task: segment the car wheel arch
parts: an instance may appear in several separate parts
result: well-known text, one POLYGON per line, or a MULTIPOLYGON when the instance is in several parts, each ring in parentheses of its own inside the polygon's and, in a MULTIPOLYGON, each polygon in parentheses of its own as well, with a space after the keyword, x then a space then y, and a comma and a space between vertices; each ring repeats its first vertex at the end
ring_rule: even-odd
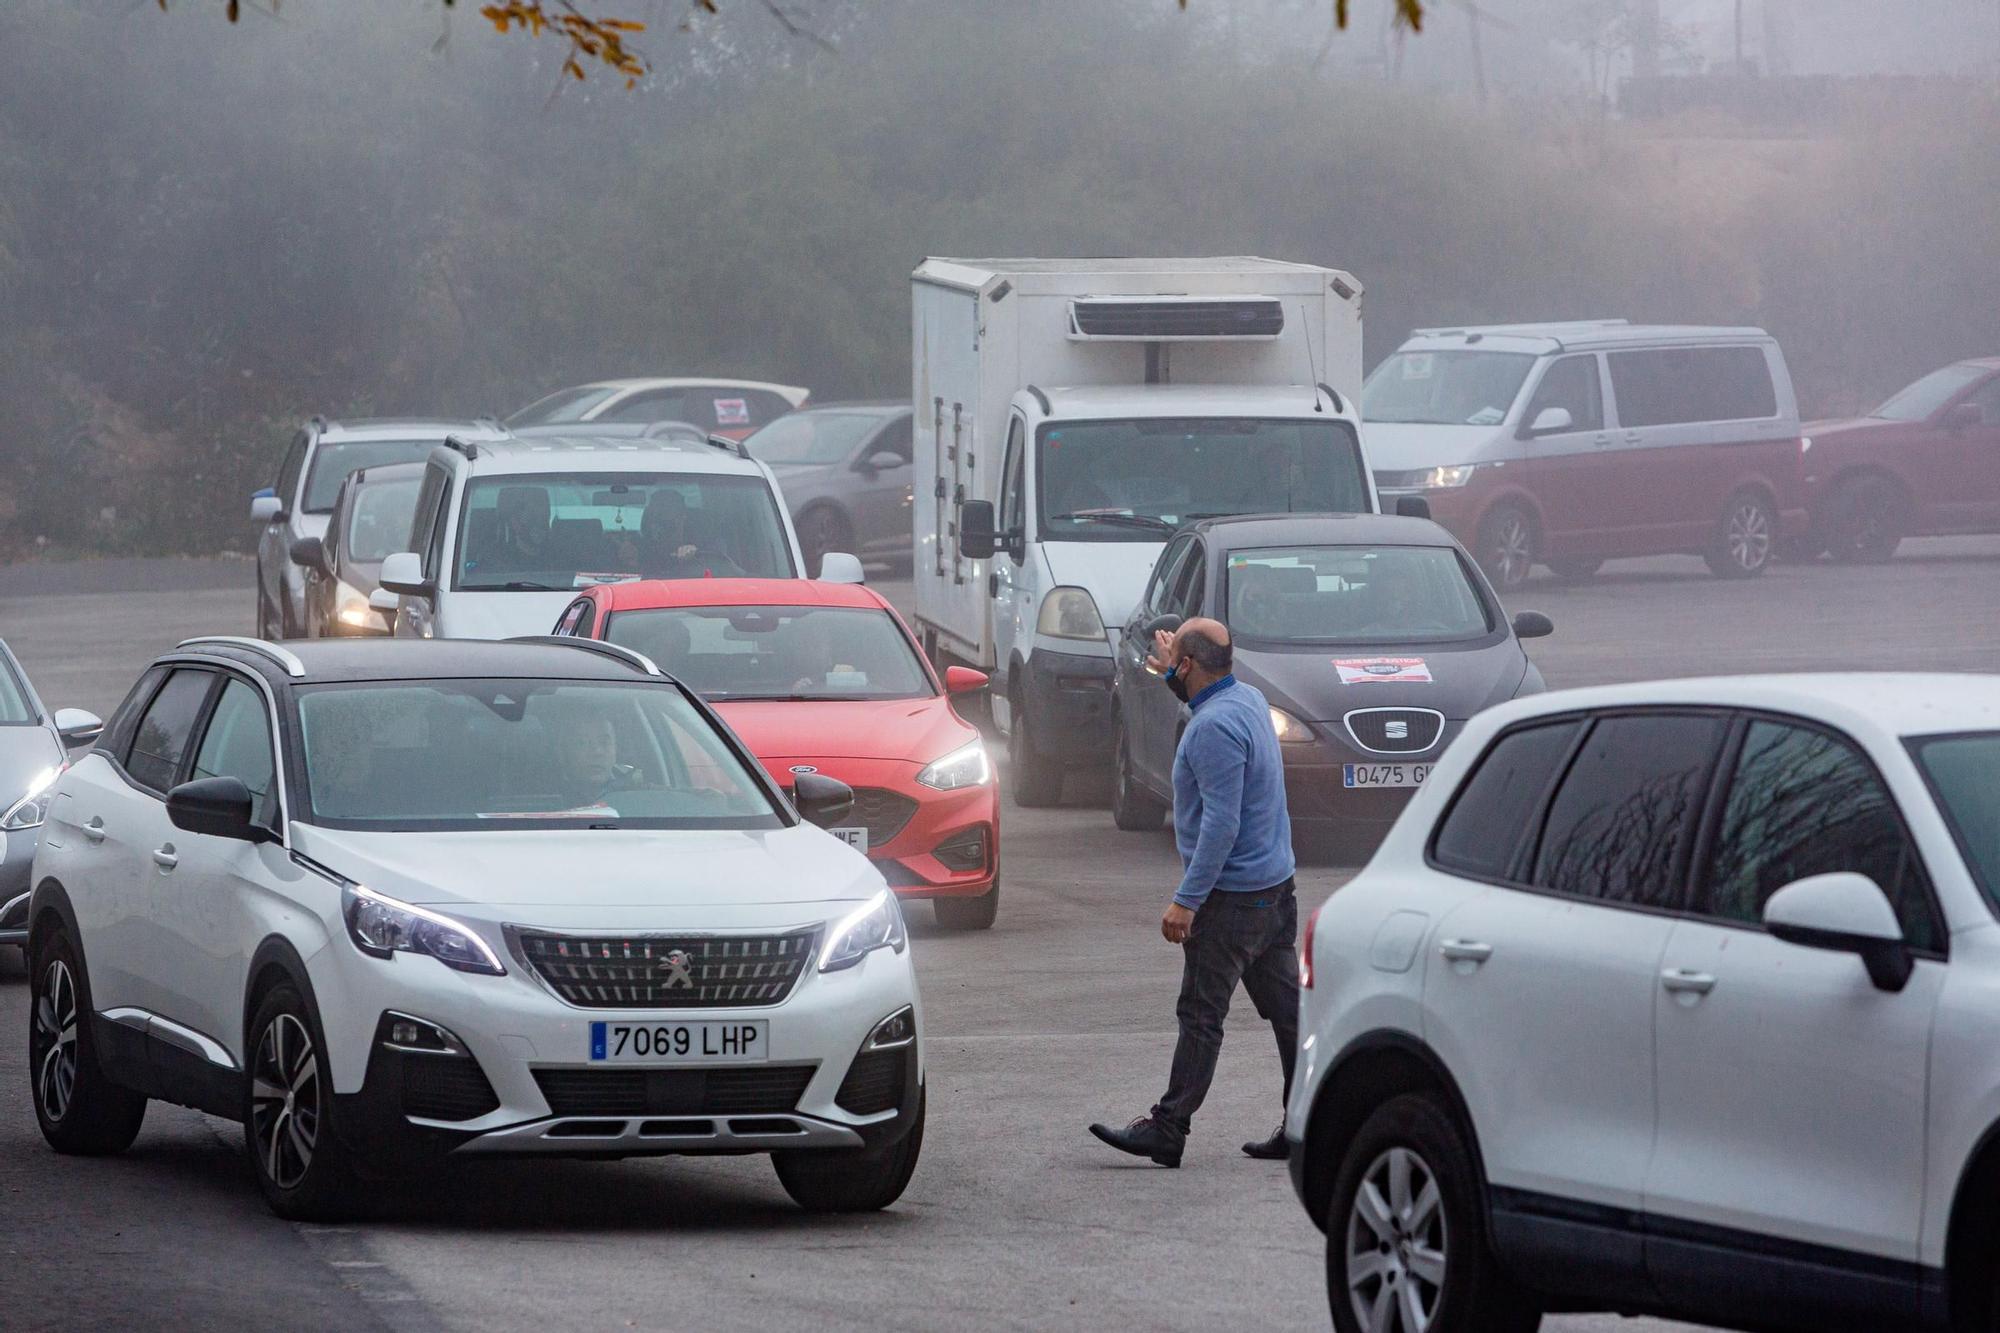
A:
POLYGON ((1850 466, 1834 474, 1825 484, 1822 491, 1824 497, 1814 509, 1815 517, 1847 489, 1866 481, 1880 481, 1893 488, 1906 510, 1913 509, 1915 502, 1912 487, 1898 473, 1879 463, 1871 461, 1850 466))
POLYGON ((29 910, 29 934, 23 958, 31 959, 52 931, 59 928, 66 933, 80 966, 88 973, 86 952, 74 908, 66 889, 60 881, 50 877, 41 881, 33 890, 29 910))
POLYGON ((1994 1124, 1979 1138, 1959 1174, 1947 1222, 1944 1254, 1951 1328, 1988 1328, 2000 1314, 2000 1293, 1990 1283, 1996 1248, 2000 1248, 2000 1169, 2000 1122, 1994 1124), (1983 1309, 1962 1304, 1974 1300, 1986 1302, 1983 1309))
POLYGON ((1469 526, 1469 531, 1476 537, 1479 529, 1494 512, 1509 506, 1522 510, 1529 520, 1537 539, 1541 538, 1546 532, 1545 516, 1541 506, 1532 492, 1517 485, 1508 487, 1493 494, 1481 505, 1469 526))
POLYGON ((1410 1032, 1384 1029, 1355 1038, 1334 1059, 1315 1096, 1306 1128, 1301 1192, 1310 1218, 1324 1232, 1338 1165, 1337 1149, 1356 1134, 1372 1112, 1396 1096, 1426 1092, 1440 1095, 1465 1132, 1476 1171, 1481 1211, 1490 1214, 1490 1200, 1478 1131, 1457 1080, 1434 1050, 1410 1032))
MULTIPOLYGON (((319 1012, 305 963, 291 942, 274 934, 262 941, 254 952, 246 972, 242 1020, 243 1058, 247 1069, 254 1039, 250 1026, 259 1006, 270 991, 280 985, 289 983, 298 991, 306 1006, 315 1029, 321 1029, 319 1012)), ((315 1031, 315 1039, 324 1048, 323 1031, 315 1031)))

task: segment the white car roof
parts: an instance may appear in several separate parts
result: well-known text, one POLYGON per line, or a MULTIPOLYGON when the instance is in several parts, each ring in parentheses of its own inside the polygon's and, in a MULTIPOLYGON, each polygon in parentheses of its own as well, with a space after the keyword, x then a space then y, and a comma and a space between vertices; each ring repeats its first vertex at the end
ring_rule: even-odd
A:
POLYGON ((641 377, 597 381, 577 387, 612 389, 623 391, 689 387, 708 387, 763 390, 778 394, 796 407, 805 401, 811 391, 807 388, 768 382, 728 378, 702 377, 641 377))
POLYGON ((482 442, 505 438, 508 432, 491 419, 391 418, 362 418, 358 419, 326 421, 321 427, 318 438, 326 443, 434 439, 441 441, 448 435, 482 442))
MULTIPOLYGON (((1335 412, 1314 412, 1325 400, 1312 386, 1300 384, 1260 386, 1207 385, 1170 385, 1059 387, 1038 386, 1049 402, 1047 417, 1065 419, 1106 419, 1149 416, 1276 417, 1337 416, 1335 412)), ((1342 406, 1352 411, 1352 405, 1342 398, 1342 406)))
POLYGON ((1636 325, 1622 319, 1596 320, 1416 329, 1399 350, 1447 350, 1491 344, 1491 350, 1571 350, 1643 345, 1719 342, 1773 341, 1765 329, 1745 326, 1636 325))
POLYGON ((1549 692, 1501 705, 1492 710, 1496 726, 1550 713, 1626 706, 1699 705, 1770 710, 1820 719, 1852 731, 1875 730, 1900 737, 1957 732, 2000 730, 2000 674, 1854 672, 1717 677, 1654 681, 1549 692))
POLYGON ((479 445, 467 469, 479 476, 559 472, 678 472, 729 475, 762 476, 755 461, 710 444, 664 438, 598 438, 581 432, 571 435, 524 438, 505 437, 479 445))

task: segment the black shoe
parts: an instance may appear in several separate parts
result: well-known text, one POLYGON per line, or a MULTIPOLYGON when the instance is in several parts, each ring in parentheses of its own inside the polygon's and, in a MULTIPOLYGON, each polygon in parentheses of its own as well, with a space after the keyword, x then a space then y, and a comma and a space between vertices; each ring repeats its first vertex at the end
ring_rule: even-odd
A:
POLYGON ((1261 1141, 1247 1142, 1242 1145, 1242 1151, 1250 1158, 1260 1160, 1286 1160, 1289 1156, 1289 1144, 1285 1136, 1282 1123, 1268 1139, 1261 1141))
POLYGON ((1089 1125, 1090 1132, 1105 1143, 1125 1153, 1149 1158, 1157 1165, 1172 1168, 1180 1166, 1185 1139, 1150 1117, 1140 1117, 1124 1128, 1114 1128, 1100 1123, 1089 1125))

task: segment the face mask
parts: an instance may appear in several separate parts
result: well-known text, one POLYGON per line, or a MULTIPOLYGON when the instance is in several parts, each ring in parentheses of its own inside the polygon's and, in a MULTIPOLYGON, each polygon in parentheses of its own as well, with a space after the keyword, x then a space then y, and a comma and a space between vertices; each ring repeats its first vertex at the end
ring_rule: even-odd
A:
POLYGON ((1183 703, 1188 702, 1190 697, 1185 677, 1182 673, 1180 665, 1163 674, 1162 681, 1173 694, 1183 703))

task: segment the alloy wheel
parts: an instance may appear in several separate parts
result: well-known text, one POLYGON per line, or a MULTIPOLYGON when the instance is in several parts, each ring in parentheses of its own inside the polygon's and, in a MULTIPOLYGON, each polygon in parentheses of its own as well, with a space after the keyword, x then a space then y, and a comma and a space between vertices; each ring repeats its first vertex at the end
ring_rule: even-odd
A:
POLYGON ((1447 1269, 1447 1234, 1439 1185, 1429 1166, 1415 1152, 1397 1146, 1378 1156, 1363 1176, 1352 1205, 1346 1231, 1346 1275, 1353 1312, 1360 1326, 1374 1333, 1425 1333, 1438 1313, 1447 1269))
POLYGON ((1527 578, 1532 567, 1532 542, 1527 522, 1521 515, 1510 511, 1502 515, 1496 525, 1492 547, 1489 556, 1503 586, 1514 587, 1527 578))
POLYGON ((252 1128, 260 1162, 272 1183, 284 1191, 297 1187, 309 1171, 320 1128, 321 1085, 317 1055, 305 1024, 293 1013, 279 1013, 266 1028, 259 1043, 253 1069, 252 1128))
POLYGON ((1754 500, 1743 500, 1732 510, 1727 524, 1726 545, 1729 559, 1742 570, 1751 571, 1762 567, 1768 561, 1773 540, 1770 518, 1762 503, 1754 500))
POLYGON ((40 992, 35 1001, 33 1026, 36 1091, 44 1113, 50 1122, 60 1122, 68 1112, 74 1095, 78 1060, 77 1033, 78 1009, 75 981, 64 960, 55 959, 46 967, 40 992))

